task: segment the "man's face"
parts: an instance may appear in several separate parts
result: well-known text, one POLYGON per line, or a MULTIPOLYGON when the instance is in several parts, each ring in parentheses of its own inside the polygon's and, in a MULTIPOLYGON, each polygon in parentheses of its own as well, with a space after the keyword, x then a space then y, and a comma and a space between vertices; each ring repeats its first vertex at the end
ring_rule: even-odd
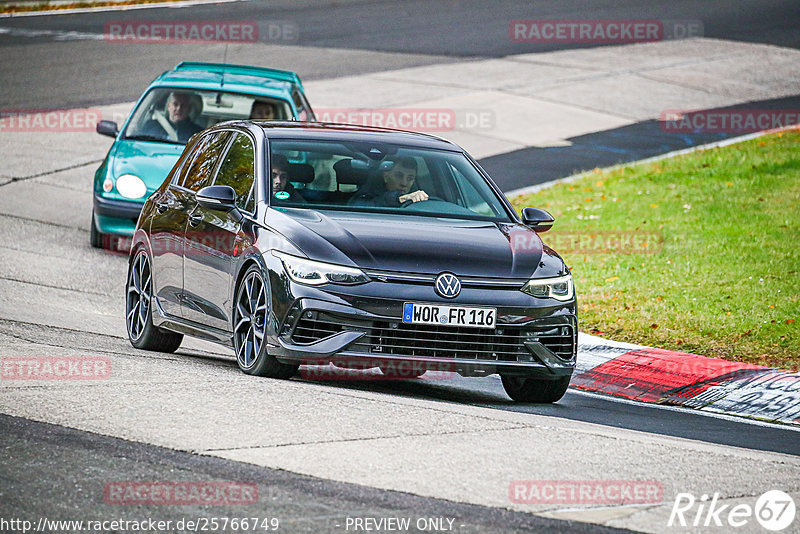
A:
POLYGON ((272 172, 273 192, 283 191, 286 187, 289 177, 288 172, 284 169, 277 167, 272 167, 272 172))
POLYGON ((275 118, 274 109, 272 105, 267 103, 258 103, 253 106, 251 117, 253 119, 257 119, 272 120, 275 118))
POLYGON ((388 191, 399 191, 404 194, 409 192, 416 178, 416 170, 412 168, 395 165, 395 167, 388 171, 385 171, 383 175, 387 192, 388 191))
POLYGON ((168 113, 170 122, 175 123, 182 121, 188 117, 190 109, 190 100, 187 94, 174 94, 170 96, 168 103, 168 113))

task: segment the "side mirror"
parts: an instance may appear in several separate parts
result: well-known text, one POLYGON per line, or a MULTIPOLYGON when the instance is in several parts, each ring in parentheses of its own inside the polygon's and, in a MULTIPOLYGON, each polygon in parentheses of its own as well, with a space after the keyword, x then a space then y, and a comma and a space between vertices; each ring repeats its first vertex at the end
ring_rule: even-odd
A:
POLYGON ((545 210, 539 208, 527 207, 522 210, 522 222, 538 233, 545 232, 551 229, 555 220, 551 214, 545 210))
POLYGON ((119 132, 117 123, 113 121, 102 120, 96 123, 96 132, 103 135, 116 138, 119 132))
POLYGON ((236 209, 236 194, 233 188, 229 186, 208 186, 201 189, 197 192, 195 197, 197 202, 202 206, 211 209, 229 212, 236 209))

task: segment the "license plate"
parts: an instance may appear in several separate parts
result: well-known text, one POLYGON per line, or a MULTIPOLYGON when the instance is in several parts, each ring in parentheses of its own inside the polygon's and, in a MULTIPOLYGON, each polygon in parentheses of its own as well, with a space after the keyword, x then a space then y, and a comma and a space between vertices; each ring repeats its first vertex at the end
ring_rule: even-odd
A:
POLYGON ((462 326, 488 328, 494 328, 496 320, 496 308, 482 308, 413 303, 404 303, 403 323, 438 325, 458 327, 462 326))

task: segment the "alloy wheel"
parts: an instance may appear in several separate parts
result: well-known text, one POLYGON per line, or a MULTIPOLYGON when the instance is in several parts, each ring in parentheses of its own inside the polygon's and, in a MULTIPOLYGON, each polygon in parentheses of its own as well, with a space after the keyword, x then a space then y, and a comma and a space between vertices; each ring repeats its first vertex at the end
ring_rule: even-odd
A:
POLYGON ((133 341, 141 338, 145 330, 150 309, 152 293, 152 277, 150 264, 146 251, 140 251, 135 257, 130 269, 127 292, 126 307, 126 321, 129 335, 133 341))
POLYGON ((244 369, 249 369, 254 365, 262 349, 266 333, 267 313, 267 296, 265 284, 261 276, 257 271, 248 273, 239 290, 236 301, 234 337, 236 354, 240 366, 244 369))

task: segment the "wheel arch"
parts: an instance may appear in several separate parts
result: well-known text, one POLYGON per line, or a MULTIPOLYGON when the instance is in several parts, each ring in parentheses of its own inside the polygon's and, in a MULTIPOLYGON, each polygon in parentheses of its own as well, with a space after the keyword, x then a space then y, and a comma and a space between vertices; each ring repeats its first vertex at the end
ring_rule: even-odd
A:
POLYGON ((137 228, 133 236, 129 256, 129 265, 137 251, 141 248, 145 248, 152 262, 153 255, 151 243, 148 234, 142 228, 137 228))
MULTIPOLYGON (((244 255, 238 264, 236 274, 233 278, 233 282, 230 291, 230 303, 235 306, 236 294, 238 289, 246 273, 252 266, 260 267, 267 290, 269 306, 269 313, 273 315, 273 308, 271 304, 271 298, 272 290, 268 267, 261 254, 255 252, 251 252, 244 255)), ((231 326, 231 331, 234 328, 233 319, 234 314, 230 313, 231 326)))

